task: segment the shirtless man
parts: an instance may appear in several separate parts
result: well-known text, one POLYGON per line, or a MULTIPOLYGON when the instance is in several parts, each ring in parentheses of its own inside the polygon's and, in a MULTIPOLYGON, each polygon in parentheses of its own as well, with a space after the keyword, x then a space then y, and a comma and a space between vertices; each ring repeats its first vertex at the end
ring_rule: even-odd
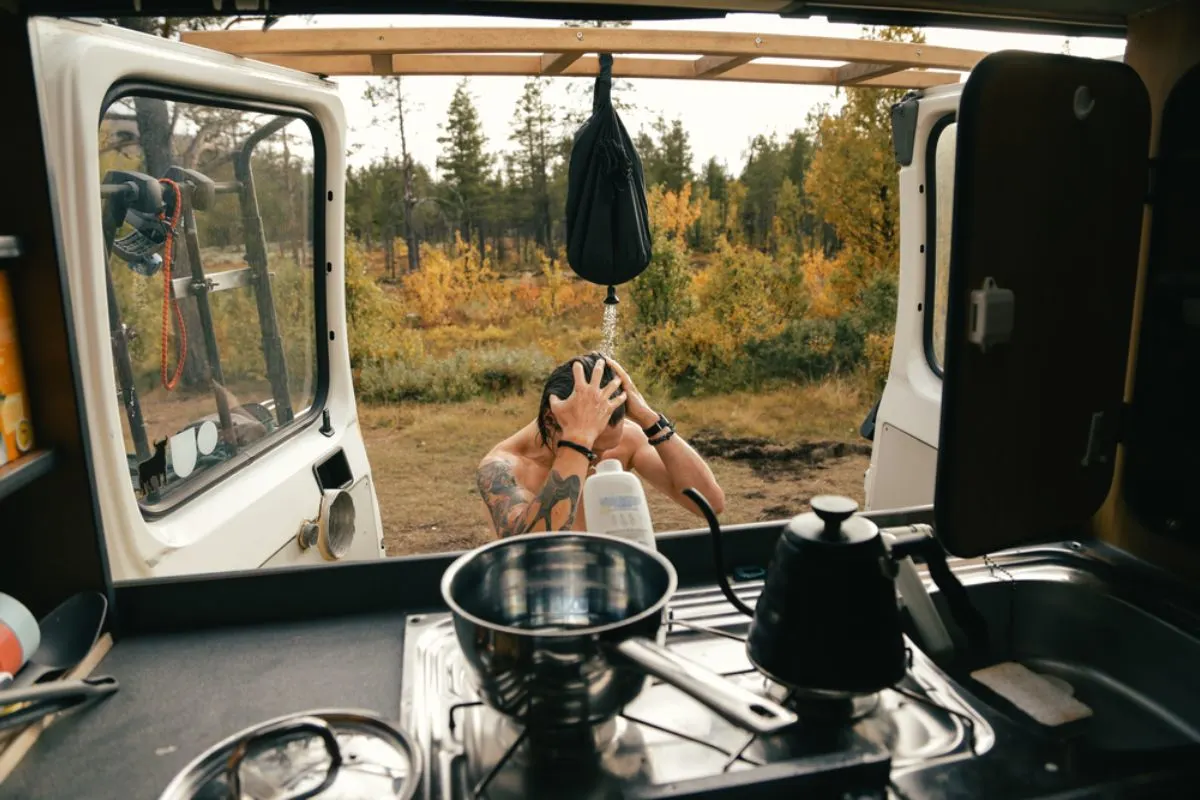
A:
POLYGON ((546 381, 537 418, 494 447, 481 462, 477 471, 477 486, 488 509, 494 530, 501 537, 537 532, 587 530, 581 500, 583 482, 600 459, 614 458, 695 515, 702 516, 698 507, 680 492, 689 486, 699 491, 719 515, 724 507, 724 494, 703 459, 675 432, 672 423, 650 408, 621 365, 594 353, 571 359, 555 369, 546 381))

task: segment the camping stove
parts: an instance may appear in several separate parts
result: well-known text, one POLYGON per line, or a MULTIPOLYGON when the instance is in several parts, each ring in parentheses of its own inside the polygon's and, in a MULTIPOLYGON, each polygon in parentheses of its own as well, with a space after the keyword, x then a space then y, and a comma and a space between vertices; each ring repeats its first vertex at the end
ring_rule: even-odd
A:
MULTIPOLYGON (((746 792, 791 793, 814 790, 850 798, 887 798, 890 778, 922 766, 969 758, 988 750, 995 739, 991 728, 959 696, 921 652, 909 645, 911 666, 901 684, 875 695, 840 702, 804 697, 764 677, 748 662, 743 641, 750 623, 714 588, 678 591, 671 602, 665 641, 669 648, 730 679, 794 707, 801 719, 796 725, 770 736, 754 736, 736 727, 675 688, 650 678, 643 692, 618 717, 596 727, 533 731, 479 703, 447 613, 406 618, 400 722, 426 756, 420 796, 430 800, 543 797, 596 798, 745 798, 746 792)), ((738 584, 737 594, 752 605, 763 583, 738 584)))

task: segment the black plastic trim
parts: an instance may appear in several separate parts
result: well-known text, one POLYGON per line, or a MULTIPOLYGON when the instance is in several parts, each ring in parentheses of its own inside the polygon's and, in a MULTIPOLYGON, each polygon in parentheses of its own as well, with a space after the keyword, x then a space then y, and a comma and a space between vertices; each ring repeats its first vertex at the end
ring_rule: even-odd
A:
POLYGON ((112 104, 125 97, 138 96, 209 105, 228 109, 295 117, 305 124, 313 138, 314 166, 312 201, 313 205, 313 283, 315 311, 314 346, 317 363, 317 378, 314 396, 306 413, 297 417, 274 435, 238 452, 233 458, 180 487, 177 494, 152 505, 137 501, 145 520, 160 519, 205 493, 222 481, 240 471, 280 445, 313 425, 320 419, 328 396, 330 358, 327 343, 328 318, 327 307, 328 296, 326 275, 322 266, 326 261, 327 179, 326 143, 323 131, 314 113, 304 108, 232 93, 221 93, 139 80, 122 80, 109 89, 101 105, 98 125, 112 104))
POLYGON ((891 118, 893 149, 895 158, 899 166, 904 167, 911 165, 914 155, 920 96, 917 92, 910 92, 900 101, 891 106, 891 118))
MULTIPOLYGON (((421 0, 406 2, 399 0, 360 0, 344 3, 333 0, 270 0, 268 12, 273 16, 308 14, 336 15, 352 13, 422 14, 545 19, 579 19, 613 21, 624 20, 678 20, 724 18, 729 12, 723 9, 687 8, 564 2, 523 2, 516 0, 421 0)), ((18 0, 20 13, 66 16, 161 16, 164 12, 177 17, 214 15, 214 0, 159 0, 138 4, 125 0, 18 0)), ((239 12, 233 3, 225 0, 224 16, 233 17, 239 12)))
POLYGON ((780 16, 786 18, 825 17, 830 23, 847 23, 869 26, 899 26, 923 28, 929 27, 1008 32, 1026 34, 1035 33, 1074 37, 1088 36, 1118 39, 1127 36, 1128 24, 1124 16, 1092 14, 1089 19, 1075 21, 1054 19, 1049 16, 1021 17, 1007 15, 1003 12, 973 11, 951 12, 932 10, 865 8, 850 4, 800 2, 798 10, 781 12, 780 16))
POLYGON ((924 302, 922 315, 923 347, 926 362, 939 379, 944 377, 943 365, 939 364, 935 355, 933 342, 934 308, 936 289, 937 243, 937 194, 936 151, 939 138, 945 129, 956 121, 956 114, 951 112, 937 119, 932 128, 926 142, 924 178, 926 205, 925 260, 924 302))
MULTIPOLYGON (((465 551, 308 567, 269 568, 213 575, 139 580, 118 584, 115 589, 121 624, 115 635, 122 637, 229 626, 259 624, 397 610, 424 611, 445 608, 440 589, 441 573, 465 551)), ((660 534, 656 548, 676 566, 680 588, 714 584, 715 576, 710 534, 706 528, 660 534)), ((727 526, 723 532, 724 562, 730 572, 767 567, 786 520, 727 526)), ((933 522, 932 505, 914 508, 863 512, 863 516, 884 527, 933 522)))

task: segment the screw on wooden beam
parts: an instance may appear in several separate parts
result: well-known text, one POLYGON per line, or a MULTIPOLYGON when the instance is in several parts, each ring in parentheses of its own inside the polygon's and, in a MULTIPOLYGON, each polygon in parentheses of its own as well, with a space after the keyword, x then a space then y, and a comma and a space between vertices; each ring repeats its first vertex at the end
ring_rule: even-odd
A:
POLYGON ((902 71, 906 69, 903 65, 871 63, 849 63, 836 68, 835 73, 835 80, 837 85, 854 85, 873 78, 889 75, 902 71))
POLYGON ((558 75, 577 61, 584 54, 580 53, 546 53, 541 56, 541 74, 546 75, 558 75))
POLYGON ((371 54, 371 61, 372 75, 389 76, 393 74, 393 56, 390 54, 371 54))
POLYGON ((696 77, 713 77, 743 65, 754 59, 750 56, 702 56, 693 62, 694 73, 696 77))

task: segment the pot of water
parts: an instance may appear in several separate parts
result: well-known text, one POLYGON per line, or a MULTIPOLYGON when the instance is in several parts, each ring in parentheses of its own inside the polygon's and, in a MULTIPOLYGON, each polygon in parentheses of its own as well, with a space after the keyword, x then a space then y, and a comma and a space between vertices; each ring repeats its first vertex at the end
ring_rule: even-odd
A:
POLYGON ((796 714, 668 650, 656 642, 678 579, 672 564, 663 556, 628 540, 592 534, 531 534, 503 539, 462 555, 443 573, 442 594, 452 613, 456 635, 481 699, 494 709, 538 730, 601 723, 614 717, 643 690, 648 673, 680 689, 737 726, 754 733, 770 733, 796 722, 796 714))

